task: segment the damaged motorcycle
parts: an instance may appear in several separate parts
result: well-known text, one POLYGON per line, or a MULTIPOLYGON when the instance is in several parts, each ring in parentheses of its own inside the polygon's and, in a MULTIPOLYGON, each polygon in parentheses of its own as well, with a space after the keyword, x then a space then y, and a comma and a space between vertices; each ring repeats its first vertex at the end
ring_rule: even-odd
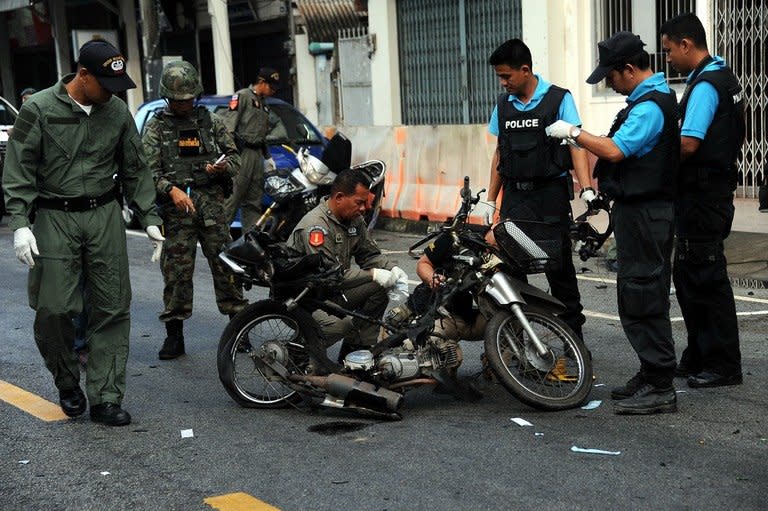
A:
POLYGON ((486 364, 498 383, 523 402, 541 410, 559 410, 577 407, 586 400, 592 385, 591 357, 582 340, 556 315, 566 310, 563 304, 542 290, 513 277, 517 273, 537 273, 554 264, 560 251, 557 227, 540 222, 504 221, 493 228, 495 242, 488 242, 485 230, 466 222, 482 191, 473 197, 469 185, 469 178, 465 178, 460 209, 454 218, 439 230, 453 238, 453 270, 427 300, 425 309, 404 317, 381 320, 349 311, 327 299, 340 292, 341 273, 338 267, 328 267, 319 254, 299 255, 265 231, 253 230, 227 247, 219 256, 245 285, 269 287, 270 298, 250 304, 232 319, 221 336, 217 358, 219 377, 228 394, 242 407, 273 408, 304 404, 349 410, 397 419, 405 391, 421 386, 441 383, 462 396, 467 386, 445 378, 446 371, 461 363, 455 345, 433 334, 434 324, 455 293, 471 292, 481 313, 488 319, 484 342, 486 364), (380 325, 387 334, 376 346, 348 354, 341 365, 328 359, 321 329, 311 316, 318 309, 339 317, 352 316, 380 325))

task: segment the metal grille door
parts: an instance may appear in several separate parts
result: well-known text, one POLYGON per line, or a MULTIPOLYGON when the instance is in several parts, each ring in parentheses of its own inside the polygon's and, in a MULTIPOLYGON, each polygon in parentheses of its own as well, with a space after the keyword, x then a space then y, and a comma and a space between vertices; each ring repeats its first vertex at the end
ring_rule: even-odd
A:
POLYGON ((486 123, 500 89, 496 78, 487 62, 489 56, 498 45, 511 38, 522 37, 522 17, 520 0, 503 1, 471 0, 397 0, 397 9, 403 124, 467 124, 486 123))
POLYGON ((716 53, 722 56, 738 78, 744 90, 746 121, 746 137, 739 163, 740 196, 752 198, 757 197, 757 188, 766 177, 768 162, 768 135, 766 131, 768 108, 768 11, 765 0, 717 0, 713 2, 714 38, 714 46, 716 53))
POLYGON ((338 44, 340 83, 341 109, 343 124, 351 126, 373 125, 371 82, 371 71, 370 56, 372 49, 372 44, 366 29, 346 29, 339 32, 338 44))

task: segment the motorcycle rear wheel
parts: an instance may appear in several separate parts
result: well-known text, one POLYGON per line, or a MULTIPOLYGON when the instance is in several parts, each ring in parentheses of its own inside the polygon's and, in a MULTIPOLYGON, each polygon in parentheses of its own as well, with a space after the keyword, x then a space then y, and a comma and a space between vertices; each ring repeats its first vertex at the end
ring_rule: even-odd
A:
POLYGON ((257 361, 255 357, 268 355, 294 374, 311 374, 310 357, 305 347, 310 343, 318 343, 316 324, 310 315, 301 309, 287 310, 283 304, 270 300, 264 300, 249 305, 234 317, 226 327, 220 339, 217 357, 217 363, 220 380, 228 393, 240 406, 252 408, 280 408, 301 401, 301 396, 284 382, 283 378, 257 361))
POLYGON ((485 339, 485 352, 489 365, 503 386, 524 403, 538 409, 554 411, 577 407, 585 401, 591 390, 593 373, 590 353, 584 343, 561 319, 542 309, 528 305, 522 305, 523 311, 537 336, 548 349, 547 355, 543 357, 538 355, 514 314, 507 312, 497 314, 487 323, 485 339))

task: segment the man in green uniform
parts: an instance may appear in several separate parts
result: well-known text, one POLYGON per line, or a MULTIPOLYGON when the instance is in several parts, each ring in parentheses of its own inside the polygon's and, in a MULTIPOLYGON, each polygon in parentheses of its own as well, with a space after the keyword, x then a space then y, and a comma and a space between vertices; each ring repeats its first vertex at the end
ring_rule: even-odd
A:
MULTIPOLYGON (((333 184, 330 195, 300 220, 288 240, 288 245, 302 253, 321 253, 330 265, 340 264, 344 272, 343 293, 336 301, 342 306, 372 317, 381 318, 388 304, 387 290, 395 286, 398 282, 407 284, 407 274, 383 256, 375 242, 370 236, 363 217, 370 192, 368 179, 361 170, 349 169, 340 172, 333 184), (359 268, 350 268, 353 257, 359 268)), ((340 363, 348 353, 374 345, 378 339, 379 327, 375 324, 348 318, 340 319, 321 311, 317 311, 312 315, 321 327, 328 346, 343 338, 339 359, 340 363)))
POLYGON ((9 141, 3 182, 17 258, 30 266, 29 283, 30 306, 36 311, 34 326, 35 340, 59 391, 61 408, 68 416, 78 416, 86 410, 86 398, 79 386, 80 370, 73 349, 74 333, 73 319, 83 310, 82 275, 88 299, 87 339, 89 354, 86 369, 86 388, 92 420, 114 426, 130 424, 130 416, 121 406, 125 389, 125 375, 130 329, 130 286, 125 232, 120 207, 116 199, 115 178, 120 181, 127 204, 132 207, 155 247, 153 258, 158 257, 163 239, 157 226, 162 222, 155 212, 155 192, 135 124, 126 104, 112 94, 136 86, 125 72, 125 58, 109 43, 99 40, 86 43, 80 50, 77 73, 68 75, 55 85, 36 94, 23 104, 9 141), (30 214, 34 208, 36 212, 34 227, 30 229, 30 214))
POLYGON ((232 96, 225 120, 227 126, 234 135, 242 158, 240 170, 234 182, 234 191, 227 201, 226 205, 228 217, 230 221, 234 218, 237 208, 241 207, 241 223, 243 232, 252 227, 258 218, 261 207, 264 185, 264 171, 274 170, 275 164, 270 155, 266 140, 270 128, 269 121, 269 109, 266 104, 265 98, 273 96, 279 84, 279 73, 271 68, 264 67, 259 70, 256 82, 247 88, 242 89, 232 96))
POLYGON ((203 106, 195 106, 194 100, 203 91, 197 70, 188 62, 176 61, 166 65, 161 76, 159 95, 168 101, 168 107, 148 121, 142 140, 147 157, 148 165, 154 177, 158 200, 167 238, 161 260, 161 268, 164 279, 164 310, 159 317, 166 325, 167 337, 159 353, 160 360, 174 359, 184 354, 183 321, 191 316, 193 301, 193 276, 198 240, 211 270, 217 303, 220 313, 233 316, 246 305, 240 286, 235 286, 232 275, 225 271, 218 257, 221 247, 230 240, 229 223, 224 206, 225 198, 231 193, 233 177, 237 174, 240 160, 234 141, 220 118, 210 112, 203 106))

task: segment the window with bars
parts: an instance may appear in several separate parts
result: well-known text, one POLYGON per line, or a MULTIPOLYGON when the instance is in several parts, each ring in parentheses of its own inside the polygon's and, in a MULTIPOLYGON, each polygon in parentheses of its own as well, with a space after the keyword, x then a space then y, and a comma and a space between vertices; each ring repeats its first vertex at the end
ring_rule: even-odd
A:
MULTIPOLYGON (((598 42, 606 39, 616 32, 623 30, 631 31, 639 36, 646 44, 645 50, 650 54, 651 68, 656 72, 663 71, 669 84, 681 84, 685 82, 685 77, 677 72, 667 64, 665 55, 661 48, 660 36, 658 30, 662 23, 671 18, 680 14, 695 11, 696 0, 657 0, 651 1, 607 0, 594 0, 594 5, 596 24, 595 40, 598 42)), ((597 59, 597 50, 595 45, 595 54, 597 59)), ((602 83, 598 87, 605 87, 602 83)))

